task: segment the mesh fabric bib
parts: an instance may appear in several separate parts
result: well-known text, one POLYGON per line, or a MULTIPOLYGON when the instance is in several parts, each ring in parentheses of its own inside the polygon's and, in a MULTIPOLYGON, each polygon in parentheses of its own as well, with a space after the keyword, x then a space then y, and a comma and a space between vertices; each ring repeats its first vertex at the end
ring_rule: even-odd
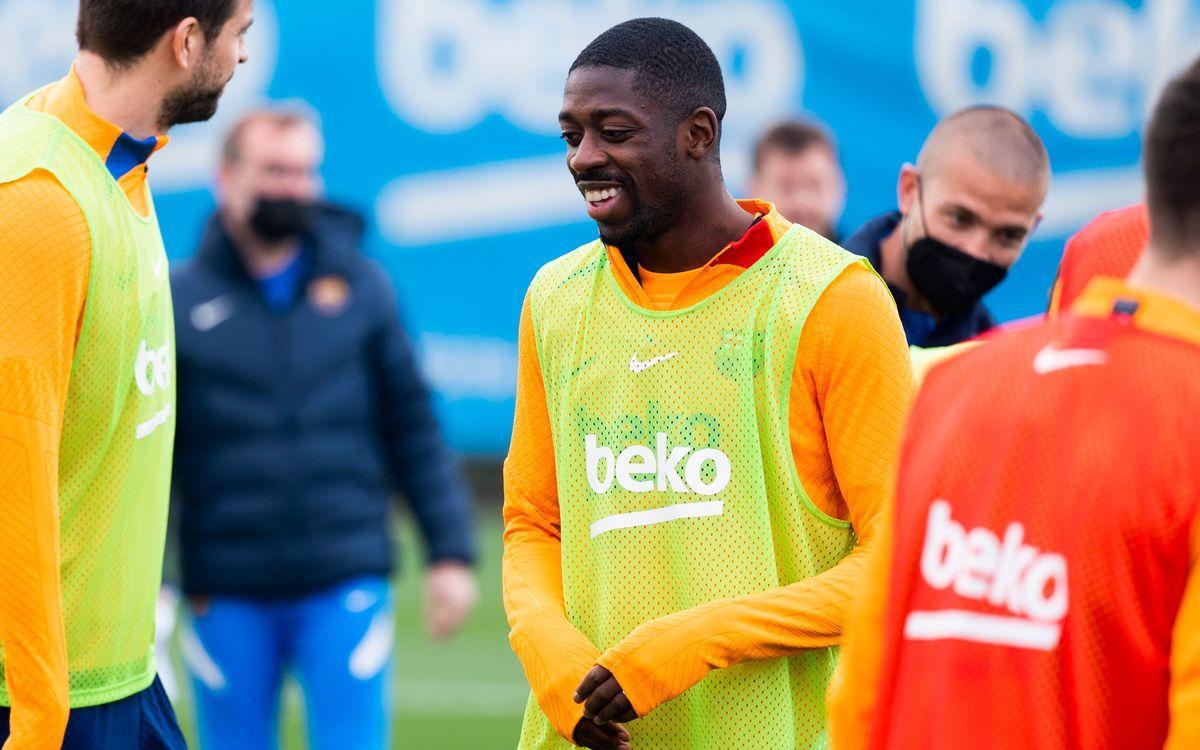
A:
MULTIPOLYGON (((26 108, 22 100, 0 116, 0 184, 15 181, 38 169, 52 173, 75 200, 86 219, 93 247, 83 319, 72 366, 58 458, 58 476, 62 589, 70 679, 70 704, 74 708, 113 702, 146 688, 154 678, 153 643, 155 604, 161 577, 174 427, 174 330, 165 254, 153 208, 149 217, 139 216, 94 150, 58 119, 26 108)), ((0 705, 8 705, 8 694, 0 680, 0 705)))
MULTIPOLYGON (((686 309, 656 313, 636 306, 617 286, 605 248, 598 241, 554 261, 540 272, 531 287, 532 314, 554 440, 562 530, 563 585, 568 618, 603 652, 644 622, 715 600, 778 588, 828 570, 850 552, 855 541, 848 523, 823 515, 810 501, 795 470, 788 433, 789 395, 800 333, 809 312, 826 287, 857 257, 797 225, 754 265, 716 293, 686 309)), ((815 649, 790 658, 748 663, 712 674, 683 694, 628 726, 637 749, 780 749, 819 747, 825 743, 824 694, 836 660, 835 649, 815 649)), ((521 748, 567 748, 531 698, 522 737, 521 748)))

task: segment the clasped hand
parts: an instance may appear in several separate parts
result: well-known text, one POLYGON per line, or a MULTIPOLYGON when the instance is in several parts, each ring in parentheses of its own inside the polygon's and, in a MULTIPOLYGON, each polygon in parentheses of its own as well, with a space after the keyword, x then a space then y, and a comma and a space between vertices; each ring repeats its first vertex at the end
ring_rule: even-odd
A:
POLYGON ((575 691, 574 703, 584 703, 584 717, 576 726, 573 739, 577 745, 594 750, 631 750, 630 735, 622 724, 639 718, 614 675, 603 667, 597 666, 589 671, 575 691))

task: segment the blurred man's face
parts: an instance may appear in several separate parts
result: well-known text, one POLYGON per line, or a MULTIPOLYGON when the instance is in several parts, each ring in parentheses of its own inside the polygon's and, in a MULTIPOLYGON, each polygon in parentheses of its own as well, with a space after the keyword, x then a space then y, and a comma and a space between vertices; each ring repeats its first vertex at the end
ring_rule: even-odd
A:
POLYGON ((233 163, 224 165, 219 176, 221 208, 227 220, 242 226, 247 225, 259 199, 292 199, 303 202, 311 202, 320 198, 323 187, 319 172, 324 150, 322 138, 314 126, 306 122, 297 122, 284 125, 266 120, 256 120, 247 125, 241 136, 238 159, 233 163))
POLYGON ((941 159, 935 172, 920 174, 915 167, 906 165, 902 170, 899 185, 900 209, 905 216, 907 244, 928 235, 973 257, 1007 269, 1018 260, 1040 218, 1040 208, 1045 196, 1045 186, 1009 181, 997 175, 967 152, 941 159))
POLYGON ((844 206, 846 191, 844 175, 832 152, 824 145, 813 145, 795 154, 779 149, 768 149, 763 155, 762 163, 751 181, 751 196, 772 202, 785 218, 814 230, 827 237, 834 236, 844 206))
POLYGON ((188 80, 168 93, 164 100, 158 117, 160 129, 164 131, 175 125, 206 121, 215 115, 220 98, 235 72, 238 65, 249 60, 244 38, 253 22, 253 0, 240 0, 234 12, 214 38, 206 40, 201 59, 188 80))

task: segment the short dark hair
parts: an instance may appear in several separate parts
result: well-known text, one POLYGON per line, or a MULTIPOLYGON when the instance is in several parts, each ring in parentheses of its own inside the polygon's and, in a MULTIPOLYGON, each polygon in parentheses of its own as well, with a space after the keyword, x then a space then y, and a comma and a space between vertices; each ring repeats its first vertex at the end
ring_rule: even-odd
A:
POLYGON ((813 147, 821 147, 827 149, 836 160, 838 151, 835 140, 827 128, 813 120, 801 119, 794 119, 777 123, 762 134, 755 144, 753 152, 753 165, 756 173, 760 170, 768 153, 775 152, 791 155, 799 154, 813 147))
POLYGON ((1144 165, 1152 244, 1157 251, 1167 254, 1172 259, 1182 258, 1192 248, 1200 248, 1200 163, 1200 59, 1169 82, 1158 99, 1144 136, 1144 165))
POLYGON ((76 34, 80 49, 97 54, 112 66, 121 67, 130 65, 148 53, 165 34, 186 18, 195 17, 207 39, 215 38, 233 14, 238 0, 80 0, 76 34))
POLYGON ((709 107, 721 121, 726 113, 726 97, 723 75, 717 58, 706 42, 687 26, 673 20, 649 17, 633 19, 614 26, 597 37, 581 52, 570 67, 570 73, 581 67, 607 67, 635 71, 634 87, 637 92, 667 105, 672 112, 682 117, 701 107, 709 107))

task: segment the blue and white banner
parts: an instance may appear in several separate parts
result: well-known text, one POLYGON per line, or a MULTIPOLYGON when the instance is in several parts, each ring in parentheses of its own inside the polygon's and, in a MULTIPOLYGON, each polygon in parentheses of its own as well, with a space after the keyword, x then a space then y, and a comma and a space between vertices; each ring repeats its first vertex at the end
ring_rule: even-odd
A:
MULTIPOLYGON (((216 121, 172 132, 172 144, 152 160, 151 176, 171 258, 189 256, 213 202, 209 192, 220 139, 231 121, 251 106, 273 100, 304 100, 320 113, 328 142, 325 176, 330 196, 364 210, 374 222, 369 251, 386 265, 398 286, 407 322, 418 339, 452 441, 466 452, 501 453, 508 442, 515 380, 517 319, 526 284, 541 264, 595 236, 565 166, 556 118, 567 67, 582 47, 606 27, 636 15, 673 17, 696 29, 715 49, 726 71, 729 99, 722 159, 735 194, 745 179, 751 142, 765 125, 805 110, 828 122, 840 142, 850 190, 842 231, 894 206, 897 174, 939 117, 961 106, 984 101, 1009 105, 1029 118, 1047 144, 1056 175, 1038 238, 990 302, 1003 319, 1042 311, 1064 238, 1098 212, 1139 200, 1139 132, 1157 89, 1200 48, 1200 0, 859 0, 852 2, 773 0, 349 0, 333 5, 315 0, 259 1, 249 44, 251 59, 233 82, 216 121)), ((74 53, 75 0, 0 0, 0 105, 64 73, 74 53)))

